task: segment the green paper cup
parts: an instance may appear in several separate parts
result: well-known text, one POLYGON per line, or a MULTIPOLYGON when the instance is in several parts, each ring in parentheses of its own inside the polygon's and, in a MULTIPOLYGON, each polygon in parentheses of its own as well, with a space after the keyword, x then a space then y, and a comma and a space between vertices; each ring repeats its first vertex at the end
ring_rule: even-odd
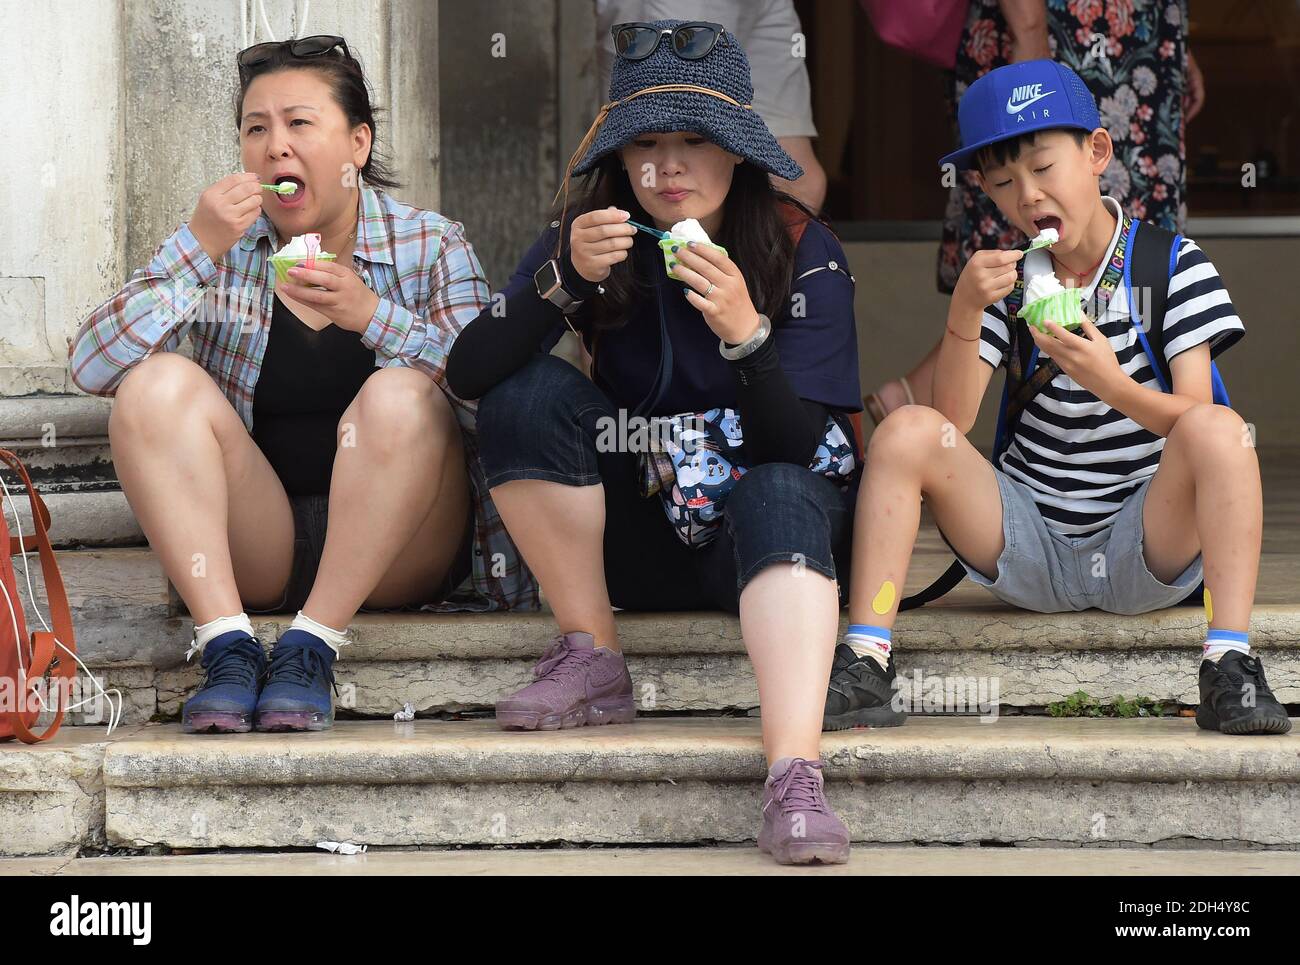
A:
MULTIPOLYGON (((658 243, 663 253, 666 271, 669 277, 679 281, 683 280, 675 274, 675 269, 679 263, 675 253, 671 250, 674 245, 681 247, 688 243, 682 239, 670 237, 661 239, 658 243)), ((715 244, 709 243, 711 247, 729 256, 725 248, 715 244)))
POLYGON ((1067 289, 1061 292, 1041 298, 1020 308, 1019 317, 1045 334, 1049 333, 1045 324, 1049 321, 1054 322, 1067 329, 1076 329, 1082 326, 1083 314, 1078 289, 1067 289))
MULTIPOLYGON (((269 258, 279 282, 286 283, 290 281, 287 273, 290 268, 305 264, 307 260, 305 256, 278 256, 274 255, 269 258)), ((336 261, 336 255, 328 253, 318 253, 315 261, 336 261)))

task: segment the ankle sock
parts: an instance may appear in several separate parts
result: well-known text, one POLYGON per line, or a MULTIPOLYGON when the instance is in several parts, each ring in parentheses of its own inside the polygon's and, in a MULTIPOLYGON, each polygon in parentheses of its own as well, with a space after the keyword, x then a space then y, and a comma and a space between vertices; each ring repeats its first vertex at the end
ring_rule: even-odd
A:
POLYGON ((1211 628, 1207 632, 1207 638, 1203 646, 1203 658, 1216 662, 1227 652, 1236 651, 1246 654, 1250 654, 1250 648, 1248 640, 1248 633, 1211 628))
POLYGON ((349 642, 346 628, 342 630, 337 630, 320 623, 312 619, 299 610, 290 627, 280 638, 281 642, 288 638, 292 642, 292 635, 296 631, 308 634, 327 644, 334 651, 335 657, 339 655, 340 649, 349 642))
POLYGON ((843 640, 859 658, 871 657, 876 660, 882 669, 887 669, 892 646, 892 633, 890 629, 872 625, 850 624, 843 640))
POLYGON ((194 639, 190 649, 187 653, 187 659, 195 653, 201 654, 206 645, 213 640, 225 634, 237 631, 250 637, 254 637, 253 627, 247 614, 242 612, 236 615, 220 617, 201 625, 195 625, 194 630, 194 639))

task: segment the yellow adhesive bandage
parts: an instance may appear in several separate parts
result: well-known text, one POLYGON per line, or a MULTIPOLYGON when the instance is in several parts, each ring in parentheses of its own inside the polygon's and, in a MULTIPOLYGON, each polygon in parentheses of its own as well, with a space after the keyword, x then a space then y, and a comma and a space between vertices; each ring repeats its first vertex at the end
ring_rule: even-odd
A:
POLYGON ((879 615, 884 615, 890 612, 894 605, 896 596, 896 591, 893 582, 886 579, 872 602, 872 610, 879 615))

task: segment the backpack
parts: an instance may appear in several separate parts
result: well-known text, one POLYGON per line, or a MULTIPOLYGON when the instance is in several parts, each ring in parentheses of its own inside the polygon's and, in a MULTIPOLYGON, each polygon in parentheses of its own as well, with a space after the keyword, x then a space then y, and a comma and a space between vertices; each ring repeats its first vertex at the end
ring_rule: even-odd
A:
POLYGON ((0 558, 0 702, 0 742, 16 738, 30 744, 50 739, 60 728, 76 671, 75 642, 69 604, 49 538, 50 512, 34 488, 23 464, 13 452, 0 448, 0 460, 14 470, 25 485, 30 502, 34 536, 10 535, 4 506, 0 506, 0 543, 9 549, 0 558), (34 548, 39 551, 45 587, 54 630, 28 632, 11 556, 34 548), (50 706, 55 715, 44 731, 37 734, 34 729, 43 706, 50 706), (46 694, 33 696, 33 684, 46 694))
MULTIPOLYGON (((1151 364, 1161 391, 1172 392, 1172 375, 1165 353, 1164 317, 1169 282, 1173 275, 1183 236, 1154 225, 1126 217, 1119 244, 1127 254, 1124 258, 1122 277, 1110 278, 1115 273, 1113 262, 1099 283, 1098 291, 1110 281, 1111 289, 1123 282, 1130 307, 1130 319, 1135 321, 1139 341, 1151 364), (1139 291, 1151 292, 1146 313, 1133 294, 1135 284, 1139 291), (1142 314, 1146 315, 1148 324, 1142 324, 1142 314)), ((995 466, 1009 446, 1021 413, 1045 385, 1061 371, 1051 359, 1038 366, 1038 349, 1028 331, 1028 325, 1017 317, 1024 290, 1024 259, 1020 259, 1015 286, 1006 299, 1010 345, 991 461, 995 466)), ((935 601, 957 586, 967 574, 961 562, 955 560, 946 571, 927 588, 900 601, 899 612, 935 601)), ((1230 405, 1227 389, 1215 363, 1211 363, 1212 398, 1215 404, 1230 405)), ((1199 585, 1180 605, 1199 602, 1203 588, 1199 585)))

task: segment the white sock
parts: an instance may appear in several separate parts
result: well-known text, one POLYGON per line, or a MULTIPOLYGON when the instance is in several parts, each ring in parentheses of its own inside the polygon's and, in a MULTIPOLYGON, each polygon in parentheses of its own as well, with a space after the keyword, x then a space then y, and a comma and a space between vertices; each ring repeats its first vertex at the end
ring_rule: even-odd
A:
POLYGON ((1207 638, 1203 646, 1203 659, 1207 659, 1217 663, 1223 655, 1231 651, 1237 651, 1247 655, 1251 652, 1248 640, 1248 633, 1210 628, 1207 632, 1207 638))
POLYGON ((241 630, 247 633, 250 637, 254 637, 254 630, 250 620, 246 613, 242 612, 236 615, 220 617, 201 625, 195 625, 194 630, 194 640, 190 649, 187 653, 187 659, 194 653, 202 653, 203 649, 209 641, 222 634, 235 630, 241 630))
POLYGON ((876 660, 882 670, 887 669, 892 645, 892 631, 886 628, 870 625, 851 624, 846 631, 844 641, 859 658, 871 657, 876 660))
POLYGON ((341 647, 349 643, 347 629, 337 630, 320 623, 307 616, 300 610, 292 622, 289 629, 299 629, 312 634, 325 641, 334 651, 337 657, 340 651, 341 647))

